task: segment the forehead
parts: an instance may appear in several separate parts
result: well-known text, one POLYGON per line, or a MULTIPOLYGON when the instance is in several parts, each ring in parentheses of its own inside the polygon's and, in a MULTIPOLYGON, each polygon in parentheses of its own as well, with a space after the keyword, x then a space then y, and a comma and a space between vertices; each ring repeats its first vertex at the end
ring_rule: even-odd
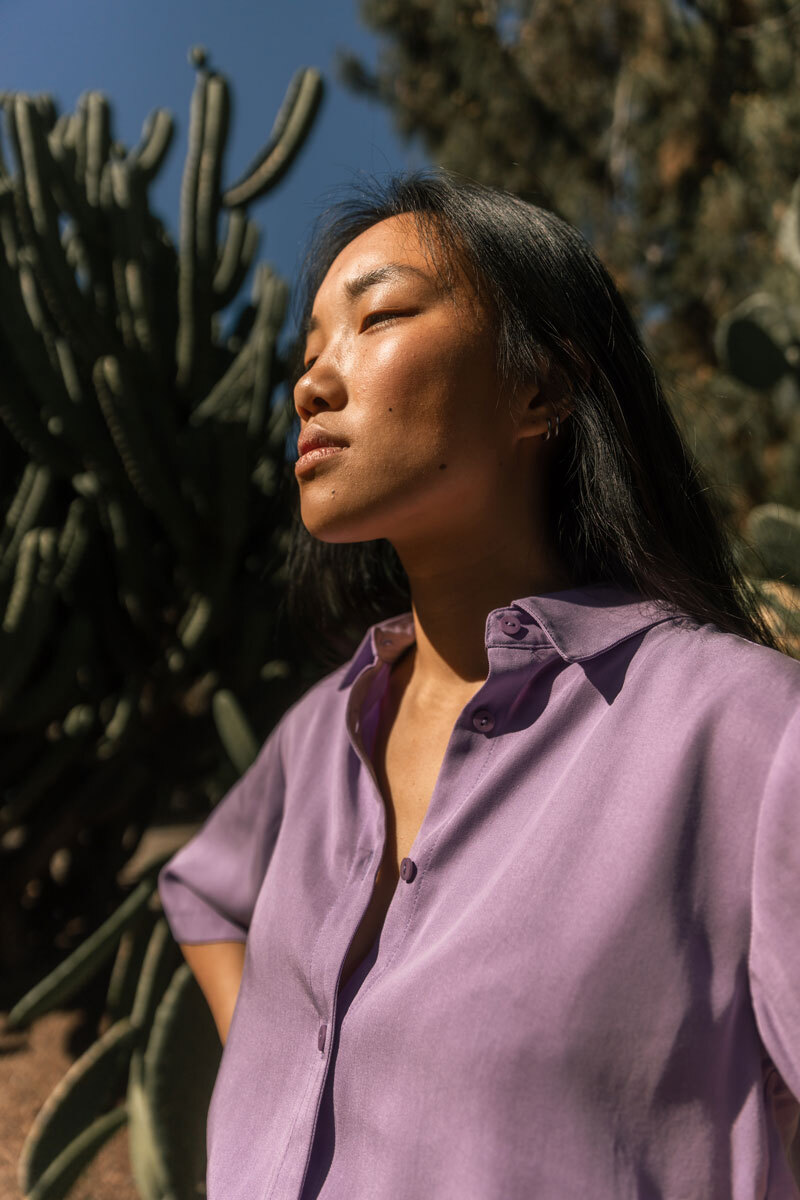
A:
POLYGON ((433 275, 437 266, 432 260, 429 250, 425 247, 416 222, 412 214, 401 214, 380 220, 358 235, 341 250, 331 264, 318 290, 319 295, 325 287, 339 282, 350 273, 361 272, 389 261, 407 263, 433 275))
POLYGON ((465 268, 462 254, 455 250, 451 239, 441 239, 435 223, 421 219, 421 230, 413 213, 402 213, 377 222, 352 239, 334 258, 317 289, 304 329, 306 336, 320 326, 319 312, 329 303, 352 303, 374 284, 391 278, 424 280, 458 307, 476 308, 477 291, 465 268))

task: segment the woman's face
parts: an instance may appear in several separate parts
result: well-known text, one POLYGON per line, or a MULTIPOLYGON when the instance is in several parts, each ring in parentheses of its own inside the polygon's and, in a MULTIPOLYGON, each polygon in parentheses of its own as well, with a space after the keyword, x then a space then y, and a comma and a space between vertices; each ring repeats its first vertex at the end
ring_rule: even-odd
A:
POLYGON ((346 448, 307 464, 296 464, 302 519, 310 534, 326 542, 347 542, 386 538, 398 548, 452 533, 455 526, 477 529, 489 506, 495 523, 512 475, 530 474, 531 466, 515 428, 508 397, 497 384, 493 334, 466 278, 461 274, 448 295, 425 254, 411 216, 398 216, 376 223, 349 243, 332 263, 315 297, 303 361, 307 368, 294 388, 294 403, 301 420, 301 436, 316 429, 344 440, 346 448))

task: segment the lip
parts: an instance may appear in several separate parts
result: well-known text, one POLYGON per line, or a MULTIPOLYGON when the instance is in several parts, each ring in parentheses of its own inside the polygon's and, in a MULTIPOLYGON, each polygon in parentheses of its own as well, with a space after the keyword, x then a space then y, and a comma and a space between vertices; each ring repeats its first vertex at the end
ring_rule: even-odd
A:
POLYGON ((340 454, 347 447, 340 445, 327 445, 314 447, 300 456, 295 464, 295 474, 299 475, 313 469, 323 462, 340 454))
POLYGON ((295 474, 300 475, 312 470, 322 462, 335 456, 348 446, 341 438, 329 433, 318 426, 310 425, 299 434, 297 445, 299 456, 295 464, 295 474))
POLYGON ((303 456, 312 449, 326 447, 344 447, 348 444, 341 438, 328 432, 319 426, 313 424, 308 426, 300 433, 297 443, 298 455, 303 456))

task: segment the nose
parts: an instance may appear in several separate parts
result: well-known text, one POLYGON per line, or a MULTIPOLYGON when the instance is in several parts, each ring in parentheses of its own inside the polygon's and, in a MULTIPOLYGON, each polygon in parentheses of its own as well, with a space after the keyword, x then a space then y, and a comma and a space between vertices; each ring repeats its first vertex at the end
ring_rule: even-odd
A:
POLYGON ((304 373, 295 385, 293 394, 295 408, 302 421, 306 421, 318 412, 341 408, 345 402, 346 396, 342 381, 330 365, 323 365, 318 358, 310 369, 304 373))

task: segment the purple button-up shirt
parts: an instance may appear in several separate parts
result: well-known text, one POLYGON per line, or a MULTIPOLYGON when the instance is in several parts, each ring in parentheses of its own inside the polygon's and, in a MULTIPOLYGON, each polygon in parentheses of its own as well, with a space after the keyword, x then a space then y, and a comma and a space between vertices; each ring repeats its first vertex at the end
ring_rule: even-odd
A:
POLYGON ((489 613, 484 627, 489 676, 455 721, 430 802, 391 901, 382 931, 337 998, 339 973, 372 891, 385 843, 385 811, 370 758, 380 702, 394 661, 415 636, 410 613, 370 627, 351 660, 316 683, 285 713, 248 769, 188 843, 161 869, 158 889, 173 935, 179 942, 246 941, 244 973, 208 1112, 208 1200, 752 1200, 797 1198, 771 1097, 778 1086, 791 1121, 800 1095, 800 662, 613 586, 601 584, 523 598, 489 613))

